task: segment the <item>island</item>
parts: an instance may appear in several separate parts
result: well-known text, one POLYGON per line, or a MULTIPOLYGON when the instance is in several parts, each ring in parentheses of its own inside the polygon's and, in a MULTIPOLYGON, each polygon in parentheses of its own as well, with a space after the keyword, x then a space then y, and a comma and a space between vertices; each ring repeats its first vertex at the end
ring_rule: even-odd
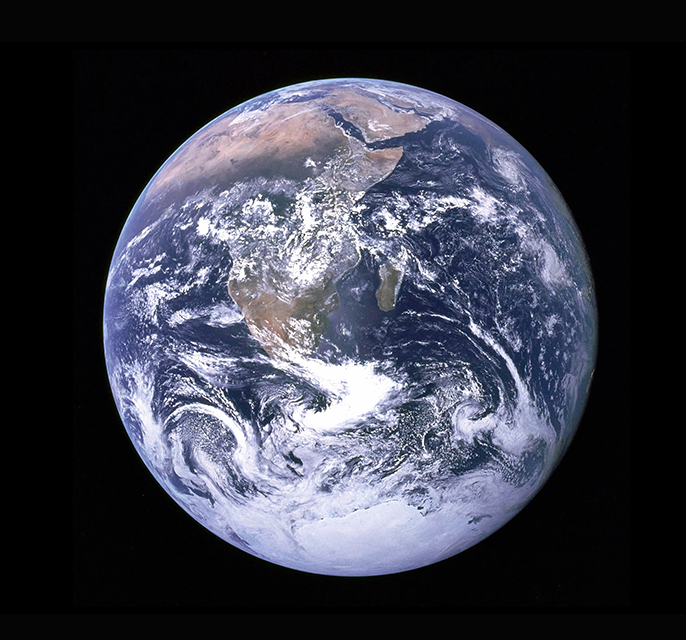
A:
POLYGON ((402 283, 402 272, 387 261, 386 263, 382 264, 379 270, 379 274, 381 281, 376 293, 376 297, 379 308, 385 312, 391 311, 395 306, 401 283, 402 283))

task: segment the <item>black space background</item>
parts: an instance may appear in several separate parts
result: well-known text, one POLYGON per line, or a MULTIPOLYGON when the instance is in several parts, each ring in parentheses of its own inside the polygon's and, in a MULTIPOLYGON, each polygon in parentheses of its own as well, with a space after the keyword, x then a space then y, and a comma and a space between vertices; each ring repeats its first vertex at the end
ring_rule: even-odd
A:
POLYGON ((196 49, 93 47, 74 52, 73 381, 73 577, 70 607, 79 611, 205 610, 273 612, 348 610, 391 611, 624 611, 637 603, 632 597, 630 541, 630 302, 629 298, 631 53, 619 47, 409 48, 214 48, 196 49), (571 208, 588 249, 596 282, 600 322, 599 358, 585 416, 569 452, 543 490, 513 521, 477 546, 436 565, 401 574, 366 578, 341 578, 301 573, 264 562, 232 547, 201 527, 168 497, 140 461, 122 425, 110 393, 103 360, 101 327, 102 301, 108 265, 120 231, 136 199, 158 168, 184 141, 212 119, 241 102, 268 91, 302 81, 348 76, 388 79, 423 87, 462 102, 495 122, 526 147, 552 177, 571 208))

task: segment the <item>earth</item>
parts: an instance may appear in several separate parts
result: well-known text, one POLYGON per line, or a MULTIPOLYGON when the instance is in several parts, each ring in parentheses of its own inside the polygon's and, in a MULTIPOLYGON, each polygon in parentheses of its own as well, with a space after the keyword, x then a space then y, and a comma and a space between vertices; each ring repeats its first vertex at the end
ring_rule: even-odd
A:
POLYGON ((582 239, 565 202, 548 175, 520 144, 489 120, 462 104, 427 90, 388 81, 352 78, 308 82, 267 93, 225 112, 186 141, 153 176, 128 217, 113 256, 106 286, 103 323, 106 364, 116 406, 136 450, 159 483, 184 510, 218 537, 259 558, 304 572, 346 576, 380 575, 416 569, 453 556, 483 540, 513 518, 540 490, 566 451, 581 419, 596 360, 597 316, 592 275, 582 239))

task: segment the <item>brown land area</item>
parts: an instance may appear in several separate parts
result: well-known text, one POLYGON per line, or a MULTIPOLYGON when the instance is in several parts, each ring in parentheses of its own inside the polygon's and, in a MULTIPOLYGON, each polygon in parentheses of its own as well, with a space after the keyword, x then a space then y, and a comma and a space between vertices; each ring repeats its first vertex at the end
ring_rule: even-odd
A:
POLYGON ((308 157, 319 158, 346 144, 347 136, 333 125, 331 118, 314 103, 297 103, 293 104, 274 105, 266 112, 255 111, 242 121, 239 116, 231 116, 220 120, 203 130, 182 147, 155 179, 148 191, 147 197, 152 198, 167 187, 204 178, 222 183, 233 173, 238 173, 242 164, 252 162, 258 167, 288 162, 298 158, 303 161, 308 157))
MULTIPOLYGON (((380 103, 372 96, 350 89, 334 89, 326 99, 316 99, 310 102, 275 104, 266 111, 255 111, 247 115, 237 114, 221 119, 202 130, 179 149, 150 185, 146 197, 150 199, 163 192, 165 188, 174 186, 183 187, 184 183, 200 180, 222 183, 232 176, 241 177, 241 168, 267 166, 287 166, 289 162, 303 163, 306 158, 324 159, 345 145, 350 139, 335 124, 322 107, 331 106, 362 131, 367 142, 379 141, 422 129, 428 122, 427 118, 411 113, 397 112, 380 103)), ((372 161, 385 159, 390 150, 366 151, 372 161)))
MULTIPOLYGON (((308 164, 309 175, 318 176, 322 187, 336 199, 336 194, 349 198, 352 205, 365 191, 388 176, 395 168, 403 153, 402 147, 372 150, 359 140, 345 135, 322 107, 330 106, 361 130, 367 142, 387 139, 422 129, 428 122, 427 118, 411 113, 400 113, 379 103, 373 96, 351 89, 334 89, 325 99, 272 105, 267 110, 235 115, 221 119, 202 130, 176 153, 151 184, 146 197, 151 199, 171 187, 183 188, 188 183, 224 184, 263 171, 304 171, 305 159, 312 158, 316 162, 308 164)), ((356 249, 347 256, 343 254, 332 257, 326 278, 300 291, 282 272, 272 272, 270 268, 246 278, 231 276, 227 291, 243 312, 250 331, 270 355, 278 354, 286 345, 305 352, 315 350, 326 327, 328 314, 339 305, 334 283, 358 260, 356 249)), ((376 294, 379 307, 386 312, 394 308, 396 288, 402 273, 386 263, 380 270, 382 281, 376 294)))
POLYGON ((321 102, 333 107, 342 114, 344 118, 356 126, 362 131, 367 142, 373 142, 403 135, 407 133, 417 131, 425 127, 429 120, 422 116, 412 113, 398 112, 383 105, 375 97, 353 89, 342 88, 333 90, 329 96, 321 102))
POLYGON ((379 308, 383 311, 390 311, 395 307, 396 297, 396 290, 401 275, 401 271, 397 269, 387 262, 380 266, 379 273, 381 282, 376 292, 376 297, 379 308))
POLYGON ((254 282, 248 283, 229 280, 228 286, 229 293, 242 310, 251 333, 260 343, 271 357, 279 355, 286 345, 293 347, 299 351, 312 352, 318 345, 320 339, 327 327, 327 315, 339 306, 338 295, 334 286, 330 282, 321 288, 308 291, 304 294, 291 297, 277 295, 274 291, 256 288, 254 282))

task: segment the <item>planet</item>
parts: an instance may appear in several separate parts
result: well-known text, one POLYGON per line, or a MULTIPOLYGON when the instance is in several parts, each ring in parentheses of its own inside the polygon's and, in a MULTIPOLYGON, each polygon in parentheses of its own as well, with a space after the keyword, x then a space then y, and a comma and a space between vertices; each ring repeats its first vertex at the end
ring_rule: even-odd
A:
POLYGON ((580 422, 592 381, 597 349, 597 310, 590 261, 571 213, 551 179, 522 145, 484 116, 446 96, 405 84, 375 79, 339 78, 300 83, 267 93, 228 110, 194 134, 155 173, 126 219, 111 261, 104 295, 103 334, 105 360, 114 400, 133 447, 155 478, 177 504, 216 536, 257 558, 299 571, 336 576, 375 576, 419 569, 461 553, 500 529, 534 498, 565 454, 580 422))

